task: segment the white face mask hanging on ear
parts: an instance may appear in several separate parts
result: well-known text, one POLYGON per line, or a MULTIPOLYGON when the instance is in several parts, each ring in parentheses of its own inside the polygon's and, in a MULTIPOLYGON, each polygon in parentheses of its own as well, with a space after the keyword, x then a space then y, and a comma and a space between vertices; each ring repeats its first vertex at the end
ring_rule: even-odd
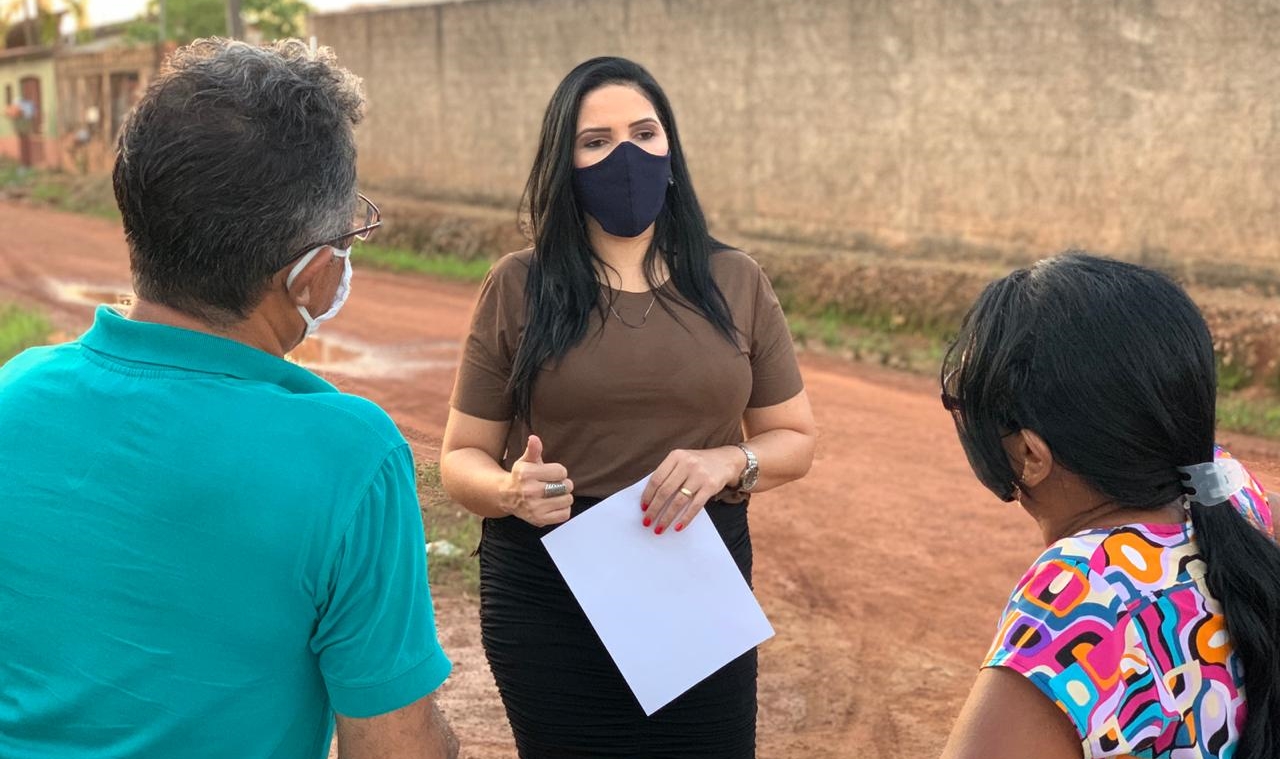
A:
MULTIPOLYGON (((353 270, 350 258, 350 248, 343 250, 334 249, 334 255, 344 260, 344 271, 333 302, 329 309, 317 316, 313 316, 304 305, 295 305, 306 325, 304 339, 314 334, 321 324, 335 318, 343 307, 349 296, 353 270)), ((322 246, 307 253, 291 270, 286 280, 286 288, 291 287, 298 274, 327 246, 322 246)))

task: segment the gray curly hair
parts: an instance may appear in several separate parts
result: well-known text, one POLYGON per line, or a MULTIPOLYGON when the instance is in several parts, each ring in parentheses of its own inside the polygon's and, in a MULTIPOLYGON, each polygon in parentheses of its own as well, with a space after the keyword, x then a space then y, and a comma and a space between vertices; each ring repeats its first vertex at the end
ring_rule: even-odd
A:
POLYGON ((356 153, 352 129, 363 117, 364 98, 361 80, 338 65, 331 48, 313 48, 296 39, 260 47, 216 38, 198 40, 175 51, 158 77, 151 83, 120 133, 113 183, 131 253, 134 286, 138 295, 222 327, 241 320, 261 301, 270 278, 302 246, 343 234, 350 225, 355 203, 356 153))

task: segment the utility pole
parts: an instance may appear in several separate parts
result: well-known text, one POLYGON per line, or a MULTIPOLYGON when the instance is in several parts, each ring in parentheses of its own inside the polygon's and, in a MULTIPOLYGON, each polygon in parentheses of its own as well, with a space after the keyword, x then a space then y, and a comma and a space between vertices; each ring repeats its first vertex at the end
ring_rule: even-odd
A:
POLYGON ((25 39, 27 46, 35 46, 37 42, 36 31, 39 17, 38 6, 35 6, 35 0, 29 4, 26 0, 22 0, 21 4, 22 14, 22 22, 24 29, 25 39))
POLYGON ((227 26, 228 36, 232 39, 240 39, 244 38, 243 21, 241 15, 241 0, 227 0, 227 26))

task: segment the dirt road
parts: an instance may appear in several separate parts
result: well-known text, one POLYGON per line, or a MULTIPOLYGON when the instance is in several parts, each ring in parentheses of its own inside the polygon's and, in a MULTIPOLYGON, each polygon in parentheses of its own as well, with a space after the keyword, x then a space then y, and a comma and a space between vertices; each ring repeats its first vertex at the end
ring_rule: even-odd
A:
MULTIPOLYGON (((990 639, 999 612, 1013 584, 1037 553, 1037 532, 1020 509, 997 502, 970 474, 932 380, 806 356, 802 367, 822 431, 817 462, 806 480, 757 498, 751 507, 758 593, 779 634, 762 649, 760 748, 761 759, 936 756, 990 639)), ((353 296, 342 317, 321 330, 325 342, 304 352, 303 358, 343 387, 379 402, 395 417, 421 457, 437 456, 458 347, 472 303, 473 287, 360 269, 358 248, 353 296)), ((129 289, 127 251, 119 229, 101 220, 0 203, 0 299, 41 306, 67 334, 77 334, 90 324, 93 304, 129 289)), ((466 745, 465 756, 486 759, 515 756, 480 648, 474 598, 438 598, 442 638, 458 666, 441 699, 466 745)), ((1222 439, 1268 483, 1280 483, 1280 445, 1227 434, 1222 439)))

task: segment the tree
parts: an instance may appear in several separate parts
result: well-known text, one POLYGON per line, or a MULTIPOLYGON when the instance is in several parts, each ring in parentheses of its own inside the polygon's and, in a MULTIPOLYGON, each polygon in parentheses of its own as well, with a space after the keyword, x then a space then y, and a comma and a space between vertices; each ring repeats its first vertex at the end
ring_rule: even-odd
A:
MULTIPOLYGON (((226 36, 226 9, 225 0, 165 0, 165 40, 186 43, 201 37, 226 36)), ((157 42, 160 36, 158 24, 161 0, 149 0, 146 13, 129 26, 128 37, 143 42, 157 42)))
POLYGON ((310 11, 309 5, 303 0, 241 0, 245 19, 249 24, 258 28, 264 39, 271 40, 289 37, 302 37, 306 16, 310 11))
POLYGON ((24 45, 33 46, 37 43, 36 35, 38 22, 38 7, 33 11, 28 0, 0 0, 0 49, 5 46, 3 41, 7 39, 10 28, 16 24, 21 24, 24 32, 24 45), (34 18, 37 23, 33 23, 34 18))
POLYGON ((0 48, 4 47, 2 41, 7 37, 10 27, 21 24, 24 31, 23 44, 30 46, 54 44, 59 35, 59 24, 64 13, 70 13, 75 20, 78 29, 84 29, 87 22, 87 10, 88 0, 0 0, 0 48))
MULTIPOLYGON (((228 0, 165 0, 165 39, 183 44, 200 37, 228 37, 228 0)), ((256 27, 266 40, 301 35, 306 15, 310 9, 305 0, 239 0, 243 19, 250 26, 256 27)), ((150 0, 146 14, 134 22, 129 29, 129 36, 138 41, 153 42, 159 39, 158 17, 160 9, 159 0, 150 0)))

